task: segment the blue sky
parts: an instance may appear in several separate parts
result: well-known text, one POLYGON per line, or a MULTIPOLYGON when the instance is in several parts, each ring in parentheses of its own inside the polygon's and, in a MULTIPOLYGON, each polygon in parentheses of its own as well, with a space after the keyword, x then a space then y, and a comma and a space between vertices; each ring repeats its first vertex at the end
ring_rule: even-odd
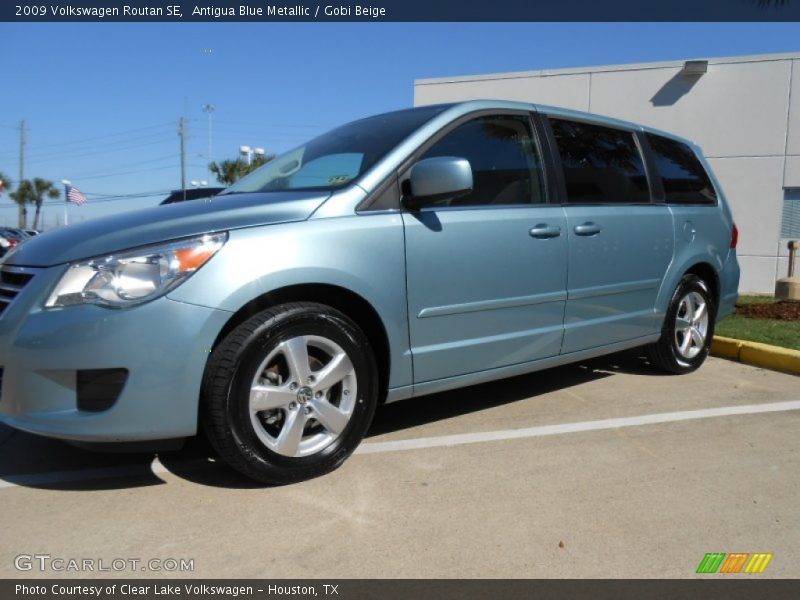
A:
MULTIPOLYGON (((269 152, 281 152, 339 123, 378 112, 412 105, 414 78, 706 57, 800 51, 800 24, 578 24, 402 24, 364 23, 245 24, 225 23, 191 24, 5 24, 0 24, 0 171, 16 180, 18 172, 18 120, 24 117, 29 129, 25 177, 68 178, 91 198, 85 207, 69 207, 71 221, 153 204, 180 185, 177 122, 181 115, 188 117, 188 179, 206 179, 207 121, 201 105, 212 102, 218 108, 214 113, 213 159, 234 158, 239 145, 263 146, 269 152), (153 193, 152 197, 92 202, 92 197, 153 193)), ((15 224, 16 209, 6 194, 0 200, 0 224, 15 224)), ((63 218, 63 202, 48 202, 45 211, 48 226, 63 218)))

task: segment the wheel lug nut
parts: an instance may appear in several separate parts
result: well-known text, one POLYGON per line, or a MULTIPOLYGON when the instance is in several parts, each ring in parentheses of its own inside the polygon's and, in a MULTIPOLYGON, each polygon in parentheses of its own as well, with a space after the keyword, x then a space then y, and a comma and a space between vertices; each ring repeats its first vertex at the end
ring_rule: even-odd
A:
POLYGON ((312 410, 310 406, 306 406, 304 411, 306 415, 307 415, 311 414, 312 410))
POLYGON ((297 407, 297 403, 295 402, 291 402, 288 407, 290 411, 291 410, 295 410, 297 407))
POLYGON ((316 392, 315 397, 318 399, 322 398, 323 395, 321 391, 317 391, 319 392, 316 392))
POLYGON ((307 383, 311 384, 314 383, 315 379, 314 376, 309 376, 307 379, 307 383))
POLYGON ((289 387, 292 391, 296 390, 298 386, 298 384, 294 382, 292 382, 289 387))

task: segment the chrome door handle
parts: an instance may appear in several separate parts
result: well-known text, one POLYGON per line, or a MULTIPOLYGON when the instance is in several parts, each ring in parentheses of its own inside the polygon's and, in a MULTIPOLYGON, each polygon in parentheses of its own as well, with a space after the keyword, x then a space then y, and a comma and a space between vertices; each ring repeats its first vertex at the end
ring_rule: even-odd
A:
POLYGON ((601 230, 601 227, 596 224, 592 222, 587 222, 580 225, 575 226, 574 229, 575 234, 581 236, 590 236, 598 234, 601 230))
POLYGON ((529 235, 535 238, 542 239, 554 238, 560 236, 561 232, 561 228, 557 226, 550 226, 546 224, 538 224, 529 230, 529 235))

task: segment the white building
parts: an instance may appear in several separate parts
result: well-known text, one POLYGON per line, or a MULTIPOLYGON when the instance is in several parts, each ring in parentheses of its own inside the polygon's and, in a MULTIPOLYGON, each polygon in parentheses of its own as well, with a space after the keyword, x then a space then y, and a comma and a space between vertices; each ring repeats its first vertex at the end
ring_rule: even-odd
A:
POLYGON ((554 105, 625 119, 683 135, 701 145, 731 203, 740 234, 738 250, 742 273, 740 292, 773 293, 775 279, 786 275, 787 261, 786 239, 800 239, 800 53, 554 70, 435 78, 414 81, 415 106, 482 98, 495 98, 554 105))

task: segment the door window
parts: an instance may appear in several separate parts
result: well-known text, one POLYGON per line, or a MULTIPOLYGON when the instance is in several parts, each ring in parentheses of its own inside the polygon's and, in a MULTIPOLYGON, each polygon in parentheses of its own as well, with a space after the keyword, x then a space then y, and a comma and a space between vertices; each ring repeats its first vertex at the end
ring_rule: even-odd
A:
POLYGON ((579 204, 636 203, 650 203, 650 193, 644 164, 632 132, 585 123, 559 119, 550 119, 562 164, 567 192, 567 202, 579 204))
POLYGON ((461 206, 538 204, 545 201, 542 161, 531 132, 529 119, 525 116, 509 115, 496 115, 477 118, 459 126, 436 142, 421 159, 446 156, 468 159, 473 172, 473 189, 471 193, 454 199, 432 202, 426 206, 461 206))

